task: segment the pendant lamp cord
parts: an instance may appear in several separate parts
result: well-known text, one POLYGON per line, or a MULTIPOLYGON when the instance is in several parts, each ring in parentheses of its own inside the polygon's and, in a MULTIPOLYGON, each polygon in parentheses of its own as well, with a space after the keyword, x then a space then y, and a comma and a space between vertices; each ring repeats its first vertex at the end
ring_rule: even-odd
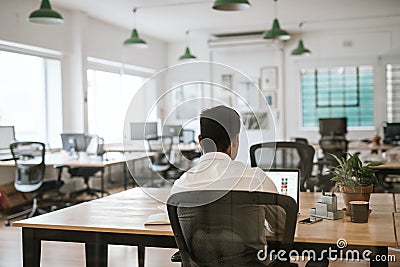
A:
POLYGON ((133 24, 134 28, 137 28, 136 21, 136 16, 137 8, 134 8, 133 10, 133 14, 134 20, 133 18, 134 26, 133 24))

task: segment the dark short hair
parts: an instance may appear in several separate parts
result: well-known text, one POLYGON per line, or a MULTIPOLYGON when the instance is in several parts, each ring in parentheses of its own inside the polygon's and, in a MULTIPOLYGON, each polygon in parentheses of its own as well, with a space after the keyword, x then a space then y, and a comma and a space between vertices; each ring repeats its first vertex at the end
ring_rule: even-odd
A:
POLYGON ((231 140, 239 133, 240 129, 240 117, 238 113, 234 110, 226 106, 221 105, 209 109, 203 110, 200 116, 200 133, 204 152, 210 152, 215 150, 215 149, 219 152, 225 152, 231 143, 231 140))

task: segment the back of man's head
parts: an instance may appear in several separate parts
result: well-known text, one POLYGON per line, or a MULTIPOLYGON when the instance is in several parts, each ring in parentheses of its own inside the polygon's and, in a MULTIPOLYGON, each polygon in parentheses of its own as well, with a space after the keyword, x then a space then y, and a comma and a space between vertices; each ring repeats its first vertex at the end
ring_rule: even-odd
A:
POLYGON ((217 106, 212 108, 204 110, 200 116, 200 128, 201 142, 203 149, 205 153, 215 151, 221 152, 225 152, 231 143, 233 139, 239 133, 240 129, 240 117, 238 113, 234 110, 226 106, 217 106))

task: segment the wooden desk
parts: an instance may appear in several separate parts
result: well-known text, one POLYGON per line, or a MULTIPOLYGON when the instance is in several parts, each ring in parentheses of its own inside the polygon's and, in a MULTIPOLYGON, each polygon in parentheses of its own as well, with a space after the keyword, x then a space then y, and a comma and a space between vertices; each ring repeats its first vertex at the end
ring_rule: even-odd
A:
MULTIPOLYGON (((149 214, 159 213, 158 205, 166 201, 169 192, 165 189, 146 189, 149 195, 156 196, 158 200, 151 198, 139 188, 134 188, 114 195, 84 203, 47 214, 13 223, 13 225, 22 227, 23 237, 23 267, 38 267, 40 264, 41 240, 76 242, 85 243, 87 266, 107 266, 107 244, 131 245, 138 246, 139 266, 144 266, 144 254, 146 246, 177 248, 170 226, 143 226, 149 214)), ((376 255, 388 255, 388 247, 396 246, 396 240, 393 224, 393 196, 389 194, 374 194, 371 199, 371 207, 372 211, 368 223, 364 224, 351 223, 348 217, 342 220, 331 221, 327 220, 311 225, 297 225, 294 249, 300 252, 306 250, 313 249, 319 252, 329 248, 338 249, 336 242, 342 238, 346 239, 348 249, 362 251, 369 248, 376 255)), ((320 198, 320 194, 302 192, 300 199, 300 214, 298 220, 308 217, 309 210, 320 198)), ((371 262, 371 266, 388 266, 387 262, 371 262)), ((339 206, 343 205, 339 195, 339 206)))
POLYGON ((376 166, 371 166, 372 169, 376 170, 376 175, 378 179, 378 185, 382 186, 386 191, 389 191, 392 187, 393 186, 389 183, 385 182, 385 178, 389 175, 400 175, 400 162, 392 162, 388 163, 383 163, 382 165, 376 166))

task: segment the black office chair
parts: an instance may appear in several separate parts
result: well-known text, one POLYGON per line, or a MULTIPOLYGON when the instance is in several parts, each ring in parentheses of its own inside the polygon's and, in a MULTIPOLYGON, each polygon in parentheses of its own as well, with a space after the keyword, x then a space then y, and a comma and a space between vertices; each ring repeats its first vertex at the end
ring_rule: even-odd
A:
MULTIPOLYGON (((58 166, 61 170, 65 168, 68 172, 71 178, 79 178, 84 180, 85 188, 77 191, 71 192, 69 197, 73 201, 80 195, 84 194, 98 198, 104 194, 109 194, 108 192, 100 189, 96 189, 92 187, 90 187, 89 182, 90 178, 97 178, 103 179, 104 175, 104 167, 71 167, 67 165, 58 166)), ((104 148, 104 139, 96 135, 86 136, 88 143, 86 150, 87 153, 99 156, 101 156, 105 153, 104 148)))
POLYGON ((318 160, 318 172, 317 177, 319 190, 326 191, 331 191, 335 185, 330 179, 334 176, 328 172, 328 170, 332 168, 337 166, 338 164, 336 160, 332 155, 334 155, 339 158, 346 158, 348 149, 348 141, 342 137, 330 137, 328 136, 323 138, 319 141, 319 145, 323 152, 323 157, 318 160))
POLYGON ((311 178, 311 176, 313 165, 313 161, 315 150, 311 145, 295 142, 268 142, 251 145, 250 149, 251 167, 259 167, 264 169, 275 168, 293 168, 300 169, 300 190, 305 192, 307 188, 312 188, 315 183, 311 178))
POLYGON ((75 191, 74 191, 69 194, 69 198, 73 201, 80 195, 84 194, 98 198, 103 194, 108 194, 108 192, 98 189, 91 187, 90 188, 89 182, 90 178, 95 178, 97 177, 102 179, 102 178, 104 174, 104 168, 102 167, 71 167, 67 165, 62 165, 64 166, 57 166, 60 168, 66 168, 70 176, 70 178, 76 178, 83 179, 85 186, 85 188, 75 191))
POLYGON ((155 156, 151 157, 151 161, 150 166, 151 170, 159 175, 166 180, 170 181, 178 179, 182 173, 182 171, 175 167, 173 163, 174 163, 174 159, 172 157, 172 152, 173 138, 170 136, 147 136, 146 141, 150 152, 156 152, 155 156))
MULTIPOLYGON (((267 254, 272 248, 276 251, 284 250, 287 256, 292 248, 297 219, 298 205, 291 197, 272 193, 258 192, 206 190, 207 191, 193 191, 178 193, 171 196, 167 202, 168 213, 183 266, 264 266, 291 266, 289 259, 285 262, 281 262, 276 259, 261 261, 264 257, 269 259, 270 255, 265 255, 265 246, 268 242, 267 254), (273 216, 277 214, 277 209, 284 210, 284 228, 281 235, 275 235, 266 239, 264 221, 268 212, 273 216), (248 243, 249 235, 257 238, 256 242, 248 243)), ((268 222, 272 225, 278 224, 277 220, 268 222)))
POLYGON ((28 192, 32 193, 33 200, 33 204, 31 208, 7 217, 5 223, 6 227, 10 225, 10 221, 22 217, 27 218, 46 213, 46 211, 38 207, 38 200, 42 200, 45 193, 54 193, 60 201, 63 194, 59 190, 64 183, 59 174, 58 178, 50 179, 44 178, 46 168, 45 161, 45 144, 38 142, 16 142, 11 144, 10 145, 10 149, 15 162, 16 172, 14 183, 15 189, 20 192, 28 192))

